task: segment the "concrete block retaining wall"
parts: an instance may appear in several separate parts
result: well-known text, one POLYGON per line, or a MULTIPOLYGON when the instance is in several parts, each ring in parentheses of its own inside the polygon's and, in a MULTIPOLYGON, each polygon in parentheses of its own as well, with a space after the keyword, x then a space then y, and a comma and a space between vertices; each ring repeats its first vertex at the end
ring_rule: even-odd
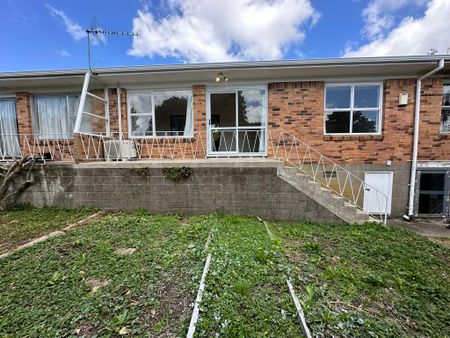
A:
POLYGON ((181 165, 151 165, 147 167, 145 163, 103 164, 99 163, 91 166, 87 164, 56 165, 42 166, 39 170, 39 181, 21 197, 21 202, 29 202, 37 207, 54 206, 73 208, 83 206, 114 210, 132 211, 142 207, 150 212, 159 214, 180 212, 189 215, 193 215, 220 212, 227 214, 235 214, 257 216, 267 219, 290 220, 309 220, 328 223, 342 223, 342 221, 324 207, 297 190, 277 176, 277 164, 267 162, 262 165, 243 164, 227 166, 221 165, 194 165, 192 177, 177 183, 167 178, 163 171, 164 167, 181 165), (142 168, 146 168, 144 176, 142 168))

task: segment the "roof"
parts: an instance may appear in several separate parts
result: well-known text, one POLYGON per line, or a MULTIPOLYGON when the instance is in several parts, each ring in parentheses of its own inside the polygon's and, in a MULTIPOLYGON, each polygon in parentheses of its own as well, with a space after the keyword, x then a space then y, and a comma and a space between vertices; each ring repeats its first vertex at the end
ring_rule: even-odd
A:
MULTIPOLYGON (((181 64, 123 67, 94 68, 99 79, 108 85, 114 86, 118 83, 127 84, 160 83, 212 83, 218 72, 224 73, 233 81, 239 82, 311 80, 318 79, 341 79, 351 77, 367 78, 376 77, 386 78, 405 77, 417 77, 434 68, 440 59, 445 59, 446 65, 441 74, 450 75, 450 55, 427 55, 421 56, 364 57, 350 58, 305 59, 301 60, 263 61, 209 63, 181 64)), ((78 86, 82 84, 84 75, 89 69, 53 70, 10 72, 0 72, 0 91, 17 90, 38 86, 41 88, 57 86, 78 86)))

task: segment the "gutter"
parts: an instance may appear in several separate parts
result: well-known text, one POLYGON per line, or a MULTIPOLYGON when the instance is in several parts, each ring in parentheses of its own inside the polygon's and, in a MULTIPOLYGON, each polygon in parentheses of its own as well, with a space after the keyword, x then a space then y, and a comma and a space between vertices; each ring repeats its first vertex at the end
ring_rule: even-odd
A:
MULTIPOLYGON (((438 61, 443 58, 449 59, 448 55, 442 56, 437 55, 427 56, 403 56, 381 57, 330 58, 294 60, 268 61, 227 62, 207 63, 181 64, 140 66, 110 67, 94 69, 98 77, 102 76, 126 74, 158 73, 175 72, 191 72, 206 71, 256 69, 274 69, 283 68, 287 69, 292 68, 315 68, 363 66, 392 65, 415 65, 431 63, 438 61)), ((83 77, 85 73, 89 71, 88 69, 74 69, 72 70, 52 70, 32 71, 10 72, 0 72, 0 80, 26 79, 35 78, 72 77, 83 77)))
POLYGON ((430 76, 444 68, 445 60, 444 58, 440 59, 437 67, 425 74, 418 78, 416 83, 415 104, 415 114, 413 138, 413 153, 411 171, 408 209, 407 215, 404 215, 404 219, 409 220, 413 219, 414 213, 414 201, 415 189, 417 166, 418 152, 419 134, 420 114, 421 96, 421 92, 422 80, 430 76))

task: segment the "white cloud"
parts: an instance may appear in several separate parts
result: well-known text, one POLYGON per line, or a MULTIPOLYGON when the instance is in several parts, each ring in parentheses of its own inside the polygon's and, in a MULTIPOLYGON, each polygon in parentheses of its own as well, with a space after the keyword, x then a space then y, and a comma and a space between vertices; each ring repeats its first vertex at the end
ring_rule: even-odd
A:
POLYGON ((67 32, 73 37, 73 39, 77 41, 83 39, 86 35, 85 31, 82 28, 79 24, 71 20, 64 12, 53 7, 47 4, 45 4, 46 7, 50 14, 55 18, 62 21, 65 27, 67 32))
POLYGON ((362 32, 369 38, 380 38, 393 27, 398 19, 398 11, 408 6, 422 6, 426 4, 427 0, 372 0, 369 4, 363 11, 362 15, 365 22, 365 25, 362 32))
POLYGON ((436 48, 441 53, 446 53, 450 45, 450 22, 449 18, 450 10, 450 0, 428 0, 426 11, 421 18, 407 17, 402 19, 398 25, 384 34, 375 34, 369 43, 355 49, 347 46, 344 56, 348 57, 361 56, 409 55, 427 54, 428 50, 436 48))
POLYGON ((71 57, 71 55, 68 51, 64 49, 59 49, 61 50, 55 50, 55 53, 59 56, 64 59, 71 57))
POLYGON ((133 21, 133 30, 140 35, 133 38, 133 44, 128 53, 134 56, 152 56, 174 57, 184 61, 197 62, 226 61, 244 59, 279 59, 291 48, 302 42, 305 37, 305 29, 317 21, 320 16, 312 6, 309 0, 224 0, 220 1, 200 0, 168 0, 163 4, 170 14, 157 20, 148 7, 139 11, 133 21))

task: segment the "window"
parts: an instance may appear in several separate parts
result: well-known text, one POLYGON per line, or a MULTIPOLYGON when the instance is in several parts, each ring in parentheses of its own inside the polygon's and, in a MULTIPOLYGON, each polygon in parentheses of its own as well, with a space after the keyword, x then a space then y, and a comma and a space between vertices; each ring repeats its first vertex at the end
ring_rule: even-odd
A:
POLYGON ((19 137, 18 132, 17 120, 16 103, 15 99, 0 99, 0 159, 4 159, 6 157, 15 157, 20 155, 19 137))
POLYGON ((437 172, 431 171, 419 171, 419 183, 418 206, 418 214, 442 214, 444 211, 445 192, 446 178, 446 171, 437 172))
POLYGON ((441 119, 441 129, 440 127, 441 132, 446 133, 450 133, 450 81, 449 83, 445 83, 443 87, 443 98, 442 102, 441 119))
POLYGON ((128 99, 129 103, 129 121, 131 136, 137 137, 170 136, 182 136, 189 137, 193 135, 192 93, 188 91, 169 91, 163 92, 142 90, 144 91, 130 91, 128 99))
POLYGON ((34 96, 33 133, 39 137, 46 138, 57 139, 72 138, 79 101, 79 96, 75 95, 54 95, 50 96, 34 96))
POLYGON ((357 134, 380 133, 381 101, 381 84, 346 84, 344 85, 327 85, 325 93, 325 134, 357 134))

